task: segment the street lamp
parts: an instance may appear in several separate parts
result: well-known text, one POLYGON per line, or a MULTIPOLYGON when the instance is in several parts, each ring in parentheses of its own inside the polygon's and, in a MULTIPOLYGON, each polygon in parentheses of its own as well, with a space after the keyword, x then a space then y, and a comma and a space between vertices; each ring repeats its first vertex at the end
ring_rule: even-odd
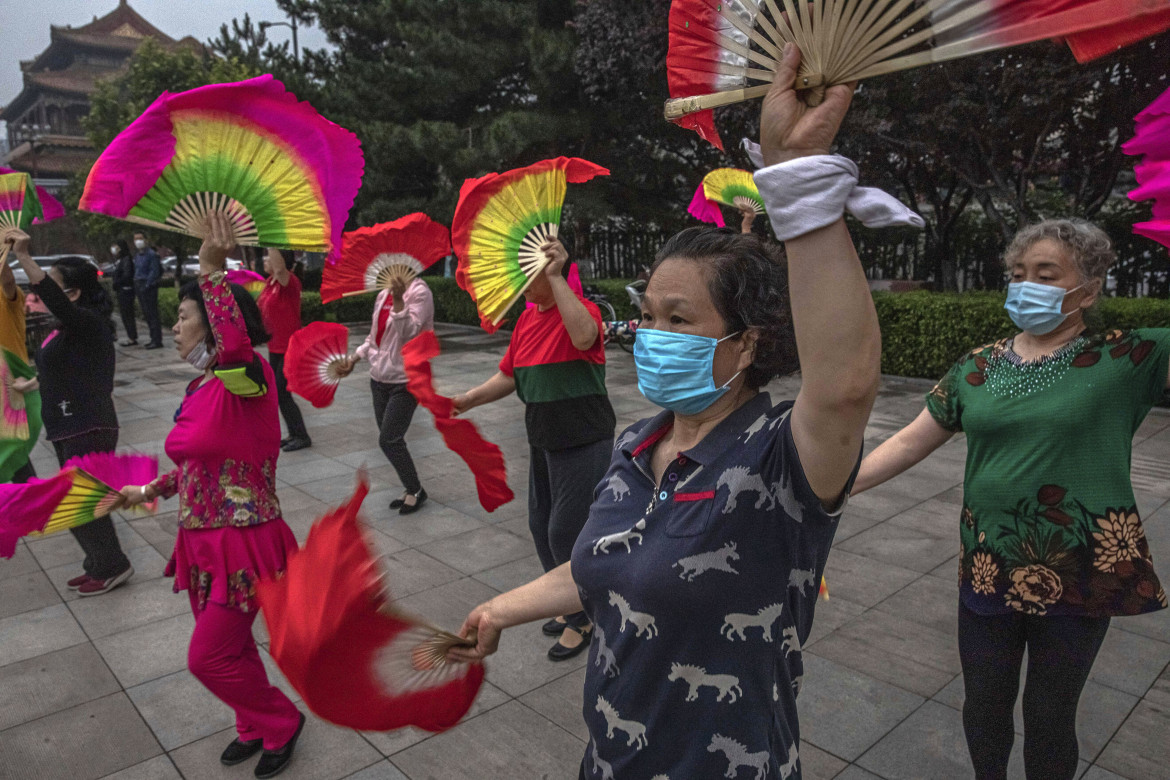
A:
POLYGON ((294 52, 294 60, 299 63, 299 46, 298 46, 296 17, 294 15, 291 22, 276 22, 262 21, 258 24, 260 32, 265 32, 268 28, 276 26, 282 26, 289 27, 292 32, 292 41, 294 52))
POLYGON ((50 129, 48 125, 43 126, 36 124, 24 123, 18 127, 20 134, 21 140, 29 143, 30 150, 32 154, 32 177, 35 182, 38 174, 37 165, 37 154, 40 148, 44 146, 42 142, 47 132, 50 129))

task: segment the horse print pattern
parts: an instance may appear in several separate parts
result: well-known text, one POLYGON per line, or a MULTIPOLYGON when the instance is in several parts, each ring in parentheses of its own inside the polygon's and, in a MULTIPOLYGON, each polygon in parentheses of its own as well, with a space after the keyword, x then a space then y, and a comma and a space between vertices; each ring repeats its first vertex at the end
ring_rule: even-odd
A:
POLYGON ((614 503, 620 503, 630 492, 630 486, 622 479, 620 475, 614 474, 607 482, 605 488, 602 489, 601 494, 612 493, 614 503))
POLYGON ((685 557, 676 562, 673 566, 681 569, 679 577, 688 581, 692 581, 698 576, 712 570, 727 572, 733 574, 738 574, 737 570, 731 565, 731 561, 739 560, 739 555, 736 551, 736 543, 732 541, 727 543, 718 550, 685 557))
POLYGON ((786 657, 794 651, 799 653, 801 649, 801 645, 796 626, 787 626, 782 629, 782 649, 786 657))
POLYGON ((794 569, 789 573, 788 587, 803 591, 807 587, 814 587, 816 583, 815 572, 810 569, 794 569))
POLYGON ((620 631, 624 632, 628 623, 636 628, 635 636, 641 636, 645 634, 645 639, 651 639, 659 633, 653 616, 633 610, 626 599, 615 591, 609 590, 609 604, 618 608, 621 618, 620 631))
POLYGON ((597 651, 593 666, 600 666, 603 674, 607 677, 616 677, 621 673, 616 661, 615 653, 606 645, 606 638, 604 630, 600 625, 596 625, 594 631, 597 642, 597 651))
POLYGON ((745 493, 755 492, 758 497, 753 508, 758 510, 762 508, 769 510, 775 508, 775 500, 771 492, 766 485, 761 474, 752 472, 748 466, 734 466, 724 471, 717 480, 716 491, 723 487, 728 487, 729 493, 722 513, 726 515, 736 510, 740 496, 745 493))
POLYGON ((628 735, 627 746, 640 750, 646 747, 648 743, 646 736, 646 727, 638 722, 621 718, 617 710, 603 697, 599 696, 594 710, 603 715, 607 728, 606 736, 612 739, 615 737, 615 730, 624 732, 628 735))
POLYGON ((725 616, 721 632, 729 641, 734 641, 737 636, 739 640, 747 641, 747 630, 751 628, 759 628, 762 632, 763 639, 769 643, 773 641, 772 626, 782 613, 784 605, 776 603, 759 609, 756 614, 732 613, 725 616))
POLYGON ((738 778, 739 768, 745 766, 756 771, 754 780, 763 780, 766 776, 768 771, 770 755, 768 751, 749 752, 746 746, 731 738, 716 733, 712 737, 707 749, 710 753, 721 752, 728 763, 728 768, 723 776, 727 778, 738 778))
POLYGON ((642 531, 646 529, 646 521, 642 518, 632 528, 624 532, 607 535, 596 540, 593 549, 593 554, 596 555, 600 552, 608 555, 610 546, 614 544, 624 544, 627 553, 631 552, 631 540, 635 539, 641 545, 643 537, 642 531))
POLYGON ((671 666, 671 670, 667 680, 673 682, 681 679, 688 683, 689 689, 685 701, 694 701, 698 699, 701 687, 712 687, 717 689, 716 702, 722 702, 726 698, 729 703, 733 703, 743 695, 739 679, 733 675, 725 674, 708 674, 703 667, 692 665, 686 665, 675 662, 671 666))
POLYGON ((613 772, 612 765, 601 759, 598 752, 596 743, 590 739, 591 758, 593 767, 592 774, 601 774, 601 780, 615 780, 613 772))

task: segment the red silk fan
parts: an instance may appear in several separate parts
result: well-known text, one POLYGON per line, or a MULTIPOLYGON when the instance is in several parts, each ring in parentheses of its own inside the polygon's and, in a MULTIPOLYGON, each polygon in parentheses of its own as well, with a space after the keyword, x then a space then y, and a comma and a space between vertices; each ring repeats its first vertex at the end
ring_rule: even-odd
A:
POLYGON ((472 644, 393 609, 379 567, 363 537, 356 516, 369 487, 363 475, 350 501, 314 523, 304 547, 290 558, 284 577, 259 583, 257 591, 271 639, 270 652, 291 685, 315 715, 340 726, 362 730, 384 731, 411 726, 438 733, 455 725, 467 713, 483 682, 484 666, 448 663, 444 654, 451 646, 472 644))
POLYGON ((317 408, 327 407, 332 403, 338 386, 343 378, 339 372, 340 365, 348 356, 348 328, 340 324, 317 321, 294 332, 290 338, 285 358, 284 371, 289 390, 300 395, 317 408))
POLYGON ((388 289, 393 279, 399 278, 408 282, 451 252, 449 230, 422 213, 414 213, 394 221, 357 229, 343 235, 341 259, 337 264, 325 267, 321 288, 322 302, 326 303, 345 296, 388 289))
POLYGON ((883 74, 1046 39, 1066 38, 1076 57, 1083 62, 1170 28, 1170 0, 818 0, 800 3, 784 0, 672 0, 669 19, 668 82, 672 99, 666 102, 665 118, 692 130, 717 147, 723 148, 712 114, 714 108, 764 96, 769 89, 786 43, 797 43, 803 56, 796 84, 808 105, 819 104, 825 88, 883 74))
POLYGON ((434 417, 436 427, 448 447, 465 461, 474 475, 480 504, 486 511, 491 512, 515 498, 507 484, 505 463, 499 447, 485 440, 470 420, 453 418, 453 406, 451 399, 438 395, 434 388, 430 360, 439 355, 440 347, 435 331, 425 331, 404 345, 402 350, 408 390, 434 417))

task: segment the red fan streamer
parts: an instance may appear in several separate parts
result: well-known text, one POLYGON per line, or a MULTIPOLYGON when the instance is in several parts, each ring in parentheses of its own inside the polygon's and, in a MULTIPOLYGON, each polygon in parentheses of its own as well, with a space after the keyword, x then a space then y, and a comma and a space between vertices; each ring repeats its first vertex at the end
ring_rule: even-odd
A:
POLYGON ((515 496, 506 483, 506 471, 503 457, 499 447, 485 440, 470 421, 453 417, 453 405, 451 399, 438 395, 434 388, 431 360, 440 354, 440 345, 434 331, 425 331, 405 345, 403 351, 408 390, 434 417, 436 426, 447 446, 466 462, 475 477, 480 504, 486 511, 491 512, 512 500, 515 496))
POLYGON ((369 488, 363 478, 350 501, 314 523, 304 547, 289 559, 286 572, 280 579, 259 582, 257 591, 271 639, 270 652, 291 685, 314 714, 337 725, 360 730, 386 731, 412 725, 435 733, 452 727, 467 713, 484 679, 483 665, 444 664, 432 669, 413 660, 435 630, 391 609, 378 566, 358 526, 357 513, 369 488))

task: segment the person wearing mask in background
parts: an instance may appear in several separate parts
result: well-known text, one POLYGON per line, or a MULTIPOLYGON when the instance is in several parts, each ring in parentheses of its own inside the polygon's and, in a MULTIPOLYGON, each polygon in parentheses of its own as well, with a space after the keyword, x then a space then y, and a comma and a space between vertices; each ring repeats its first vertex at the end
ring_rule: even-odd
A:
POLYGON ((157 349, 162 347, 161 326, 158 308, 158 287, 162 272, 161 262, 155 250, 148 246, 144 234, 135 232, 134 237, 135 252, 134 261, 134 286, 143 315, 148 325, 150 340, 145 349, 157 349))
POLYGON ((287 380, 284 373, 284 358, 290 336, 301 327, 301 300, 302 286, 299 278, 289 270, 294 262, 292 251, 269 248, 264 256, 263 267, 268 277, 265 287, 257 301, 265 327, 272 336, 268 344, 269 360, 274 372, 280 411, 284 418, 289 436, 281 441, 281 449, 286 453, 310 447, 311 443, 302 414, 287 386, 287 380))
MULTIPOLYGON (((3 242, 13 245, 13 251, 28 276, 31 291, 38 295, 59 323, 35 356, 42 398, 41 414, 44 428, 62 467, 68 459, 96 452, 114 452, 119 434, 118 421, 112 397, 115 368, 115 328, 111 318, 113 303, 98 278, 97 269, 88 261, 70 257, 56 261, 47 275, 29 255, 29 235, 13 227, 4 231, 3 242)), ((135 572, 121 547, 109 514, 70 530, 86 554, 82 574, 68 581, 67 586, 83 597, 103 594, 127 581, 135 572)))
POLYGON ((124 240, 119 239, 110 246, 111 255, 116 265, 113 274, 113 285, 121 318, 127 337, 119 343, 123 346, 137 345, 137 325, 135 307, 135 259, 124 240))

